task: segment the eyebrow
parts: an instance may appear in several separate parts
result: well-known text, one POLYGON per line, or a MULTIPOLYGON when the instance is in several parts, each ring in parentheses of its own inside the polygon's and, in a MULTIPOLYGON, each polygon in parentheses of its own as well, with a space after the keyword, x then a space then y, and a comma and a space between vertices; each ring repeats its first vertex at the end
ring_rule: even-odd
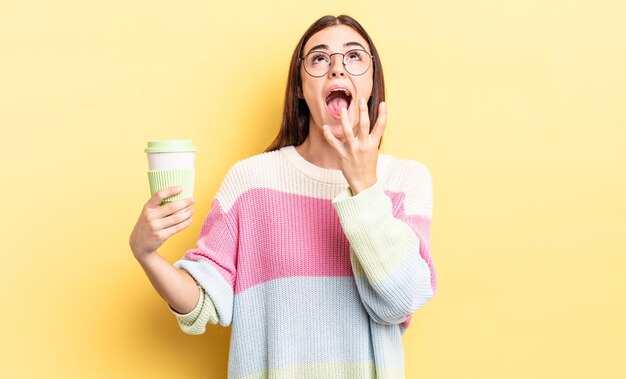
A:
MULTIPOLYGON (((320 50, 329 50, 329 46, 325 44, 319 44, 314 46, 309 50, 309 54, 311 51, 320 50)), ((357 42, 349 42, 344 44, 344 47, 357 46, 367 51, 363 45, 357 42)))

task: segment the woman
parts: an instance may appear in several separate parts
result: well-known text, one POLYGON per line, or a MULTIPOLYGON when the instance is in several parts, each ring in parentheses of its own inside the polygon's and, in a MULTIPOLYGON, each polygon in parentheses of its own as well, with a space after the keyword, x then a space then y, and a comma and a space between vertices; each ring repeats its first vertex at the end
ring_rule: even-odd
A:
POLYGON ((179 200, 160 207, 162 200, 179 192, 173 188, 159 191, 147 202, 130 238, 131 249, 159 294, 168 302, 183 331, 192 334, 204 333, 206 323, 232 325, 228 378, 404 378, 404 357, 401 336, 409 325, 411 315, 433 296, 437 281, 430 256, 430 227, 432 207, 432 188, 429 170, 420 163, 394 158, 377 152, 386 123, 382 66, 373 43, 363 28, 349 16, 326 16, 316 21, 304 34, 293 53, 287 86, 283 119, 279 135, 265 153, 240 161, 229 170, 213 202, 213 206, 202 227, 196 249, 190 250, 172 266, 155 251, 165 240, 191 223, 193 199, 179 200))

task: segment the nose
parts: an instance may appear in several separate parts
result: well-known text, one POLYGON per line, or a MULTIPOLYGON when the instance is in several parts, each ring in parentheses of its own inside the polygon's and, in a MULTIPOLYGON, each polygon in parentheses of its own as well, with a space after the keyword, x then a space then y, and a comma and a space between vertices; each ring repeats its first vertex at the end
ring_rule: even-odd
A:
POLYGON ((343 55, 339 54, 333 54, 331 57, 331 66, 329 72, 332 78, 333 77, 342 77, 346 75, 345 66, 344 68, 343 61, 343 55))

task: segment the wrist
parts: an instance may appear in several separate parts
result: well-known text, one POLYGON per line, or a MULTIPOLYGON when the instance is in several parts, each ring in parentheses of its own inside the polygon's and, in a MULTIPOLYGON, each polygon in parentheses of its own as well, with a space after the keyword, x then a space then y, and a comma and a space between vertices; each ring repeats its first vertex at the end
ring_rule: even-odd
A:
POLYGON ((156 251, 142 251, 133 249, 132 248, 135 259, 142 265, 147 262, 151 258, 156 255, 156 251))
POLYGON ((376 177, 363 181, 357 181, 349 183, 350 188, 350 192, 351 190, 353 196, 356 196, 357 194, 370 188, 377 182, 377 178, 376 177))

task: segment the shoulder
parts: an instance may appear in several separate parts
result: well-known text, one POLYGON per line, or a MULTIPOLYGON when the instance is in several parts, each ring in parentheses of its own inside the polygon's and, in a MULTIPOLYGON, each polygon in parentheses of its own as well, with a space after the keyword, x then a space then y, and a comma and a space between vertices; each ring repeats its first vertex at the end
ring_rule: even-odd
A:
POLYGON ((276 151, 266 152, 254 155, 239 161, 230 168, 225 179, 236 178, 241 179, 245 178, 249 180, 255 177, 264 175, 271 171, 275 170, 281 161, 280 157, 280 153, 277 149, 276 151))
POLYGON ((281 172, 280 168, 281 160, 279 155, 280 151, 274 151, 257 154, 241 160, 232 165, 225 176, 221 184, 216 197, 220 203, 227 207, 229 207, 243 194, 252 189, 263 187, 264 183, 267 179, 275 176, 281 172))
POLYGON ((415 160, 395 157, 387 154, 379 154, 379 177, 386 192, 400 195, 405 202, 408 212, 424 214, 430 216, 432 215, 433 195, 433 188, 431 170, 423 163, 415 160))
POLYGON ((432 176, 429 168, 421 162, 409 159, 395 157, 387 154, 379 154, 379 175, 383 180, 383 182, 389 186, 399 190, 403 189, 407 186, 416 186, 420 187, 425 186, 432 186, 432 176))

